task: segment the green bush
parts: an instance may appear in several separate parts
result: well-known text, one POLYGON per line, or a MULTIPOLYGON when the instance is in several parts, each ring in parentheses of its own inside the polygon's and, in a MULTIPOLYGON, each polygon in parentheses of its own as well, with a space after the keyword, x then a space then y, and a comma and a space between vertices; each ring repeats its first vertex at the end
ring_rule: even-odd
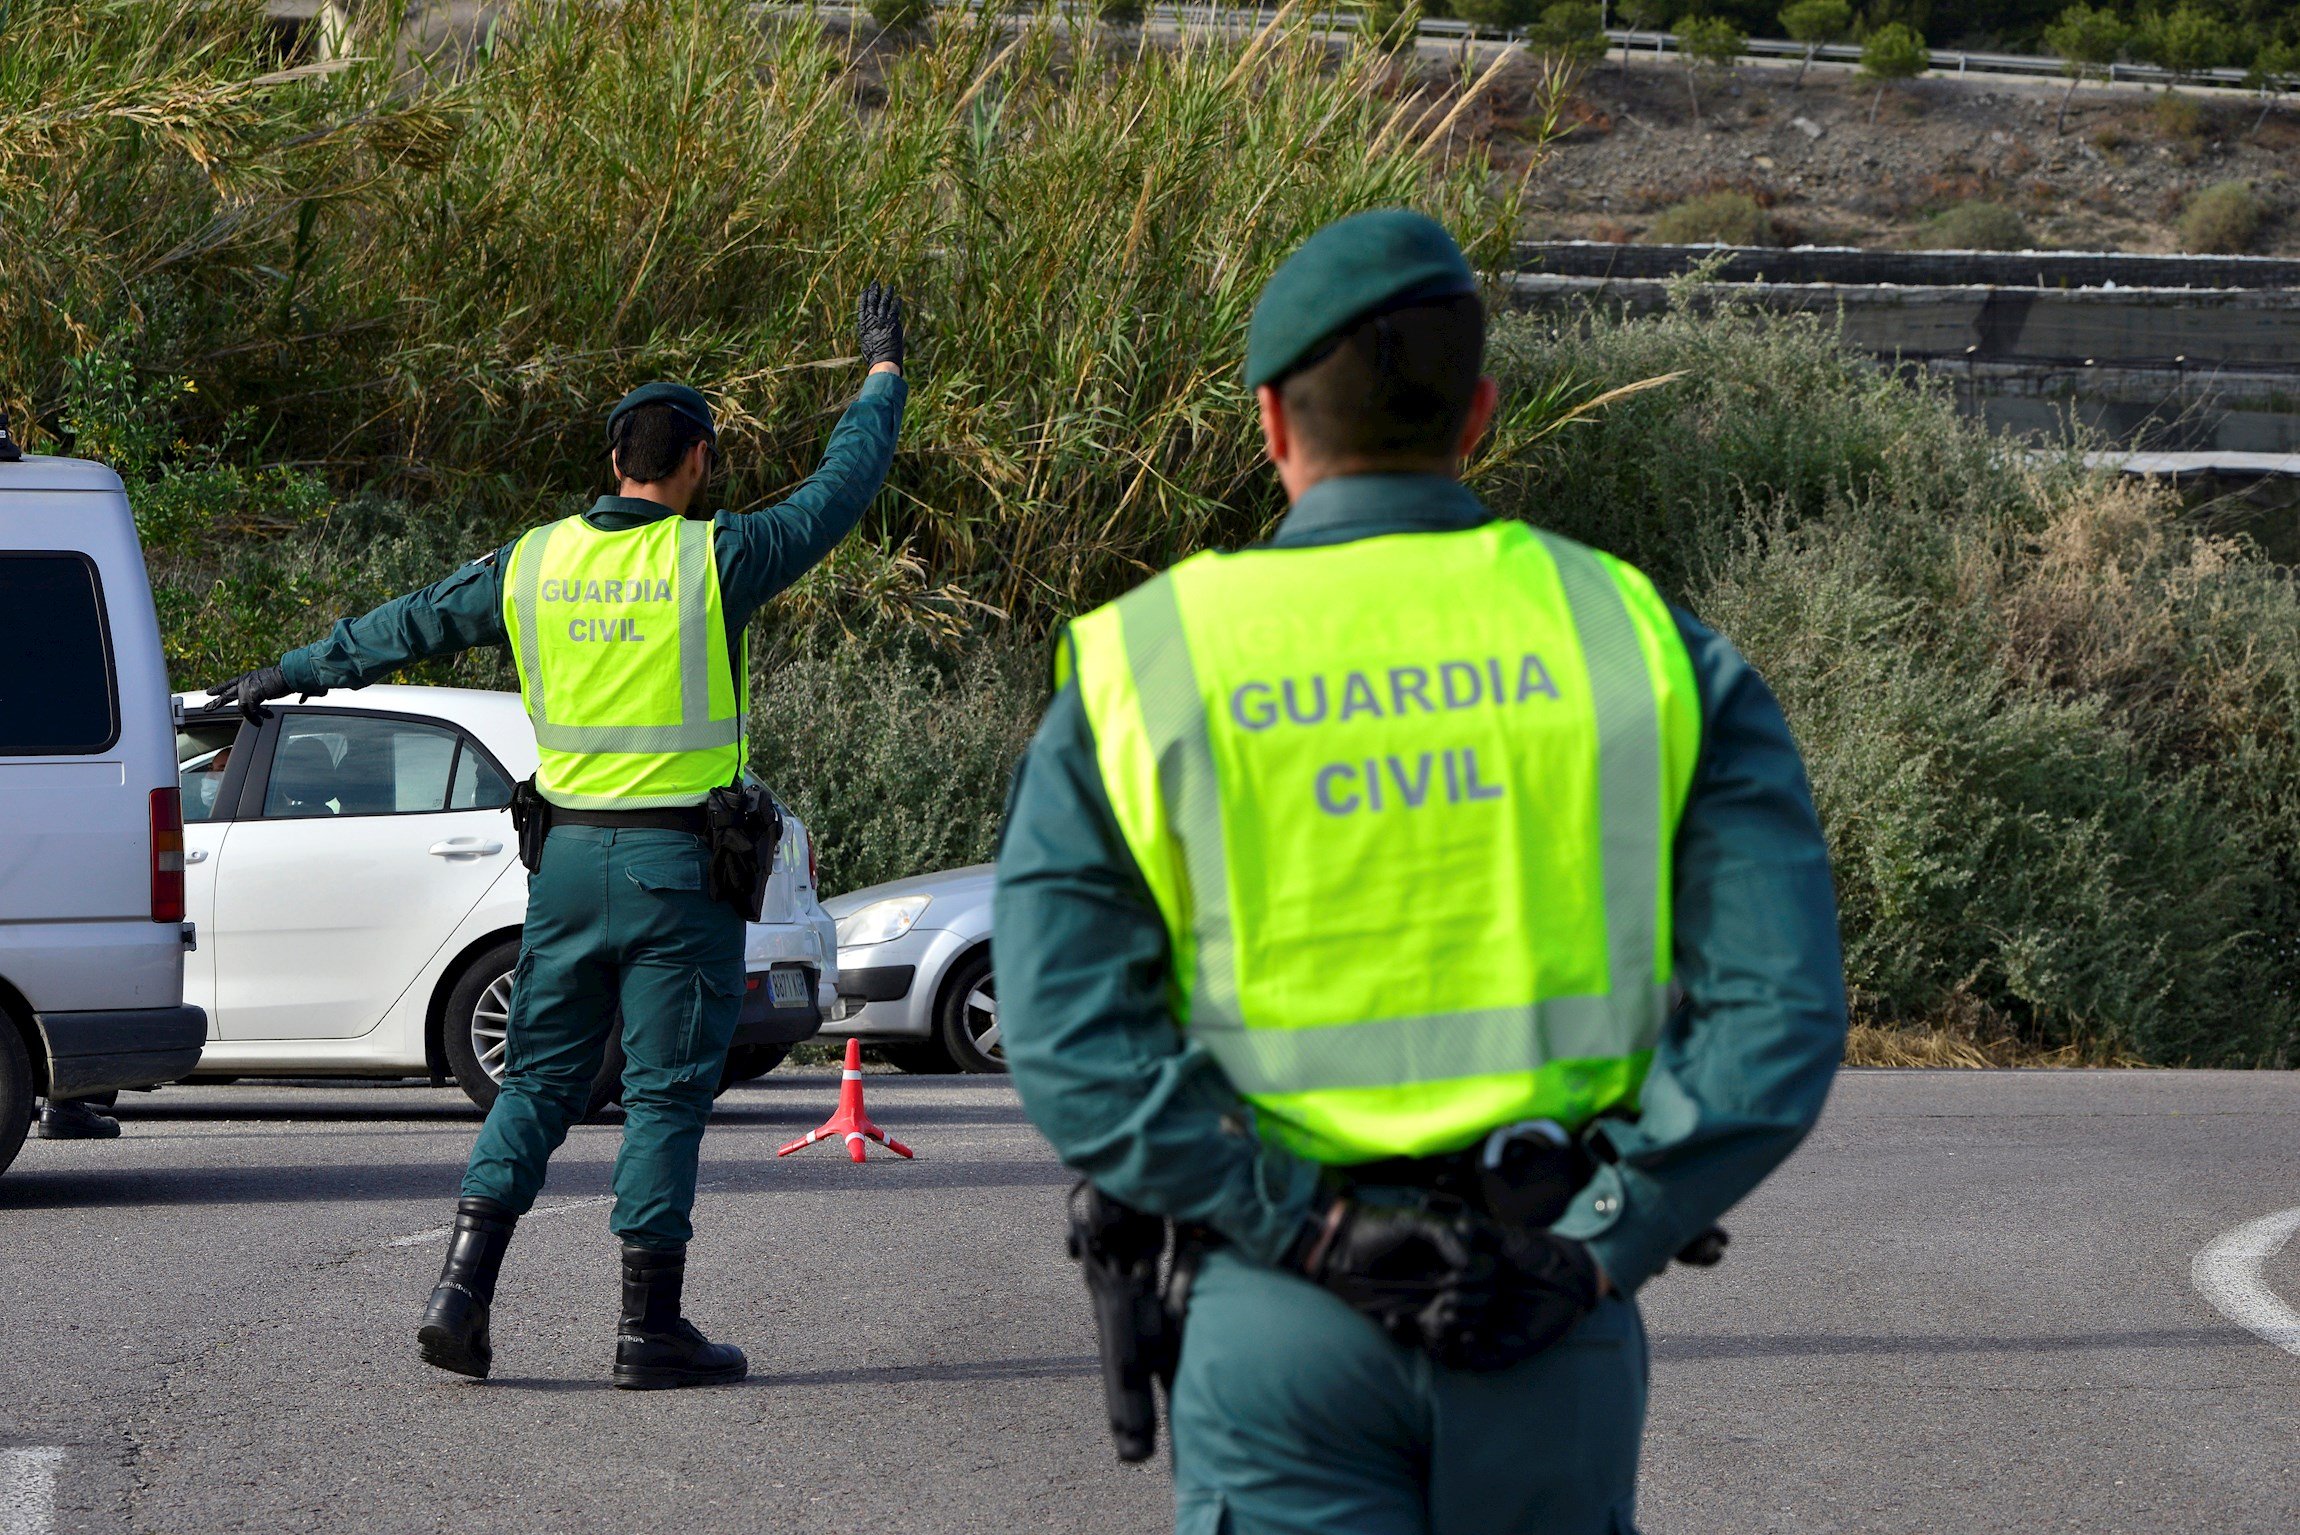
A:
POLYGON ((1528 30, 1528 41, 1551 56, 1574 60, 1588 60, 1602 57, 1608 45, 1603 29, 1602 10, 1596 0, 1556 0, 1542 8, 1536 21, 1528 30))
POLYGON ((890 32, 905 32, 923 27, 931 21, 934 9, 933 0, 868 0, 867 10, 872 20, 881 28, 890 32))
POLYGON ((1496 326, 1494 364, 1509 391, 1613 385, 1676 371, 1682 377, 1549 437, 1547 458, 1486 485, 1488 499, 1633 560, 1743 648, 1778 693, 1805 752, 1834 857, 1855 1003, 1865 1019, 1891 1024, 1971 1017, 2035 1045, 2194 1063, 2289 1064, 2300 1041, 2300 957, 2287 942, 2300 892, 2300 604, 2283 573, 2248 548, 2190 528, 2170 499, 2064 464, 2021 461, 1961 420, 1944 394, 1910 389, 1846 354, 1824 323, 1682 308, 1654 323, 1513 319, 1496 326))
POLYGON ((1750 194, 1732 191, 1717 191, 1688 199, 1659 212, 1644 235, 1647 243, 1672 244, 1718 243, 1739 246, 1762 246, 1776 243, 1776 232, 1769 215, 1750 194))
POLYGON ((1382 53, 1394 53, 1411 47, 1415 44, 1419 23, 1425 14, 1436 14, 1408 0, 1366 0, 1360 9, 1359 34, 1364 43, 1382 53))
POLYGON ((1746 50, 1747 34, 1728 17, 1709 15, 1697 15, 1685 18, 1678 24, 1675 34, 1681 51, 1689 61, 1717 68, 1731 67, 1746 50))
POLYGON ((754 662, 754 767, 813 832, 821 861, 822 889, 833 894, 920 872, 986 861, 993 855, 1008 780, 1047 700, 1046 658, 1038 648, 984 636, 957 653, 921 646, 913 633, 881 631, 859 635, 817 632, 754 662))
POLYGON ((1911 243, 1915 248, 1927 250, 2025 250, 2034 248, 2033 236, 2017 212, 1998 203, 1972 202, 1953 206, 1933 216, 1913 234, 1911 243))
POLYGON ((2204 138, 2207 130, 2207 119, 2203 108, 2192 96, 2178 91, 2167 90, 2156 95, 2151 102, 2149 114, 2155 131, 2161 138, 2193 146, 2204 138))
POLYGON ((2249 251, 2255 244, 2264 215, 2262 203, 2248 181, 2227 181, 2205 188, 2189 198, 2179 220, 2178 231, 2182 250, 2198 254, 2239 254, 2249 251))
POLYGON ((1095 0, 1095 14, 1098 20, 1109 25, 1131 26, 1138 25, 1143 21, 1145 13, 1144 0, 1095 0))
POLYGON ((1454 0, 1453 8, 1460 18, 1482 28, 1513 31, 1526 26, 1534 19, 1536 0, 1454 0))

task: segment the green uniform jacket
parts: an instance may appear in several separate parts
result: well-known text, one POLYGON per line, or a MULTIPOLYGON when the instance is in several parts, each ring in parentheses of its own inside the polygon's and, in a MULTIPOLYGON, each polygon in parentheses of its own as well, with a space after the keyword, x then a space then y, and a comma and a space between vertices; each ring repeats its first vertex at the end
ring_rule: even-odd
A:
MULTIPOLYGON (((880 488, 890 467, 908 387, 900 374, 870 375, 832 434, 821 467, 780 504, 751 514, 717 512, 715 549, 730 644, 753 612, 815 565, 851 530, 880 488)), ((358 618, 338 622, 324 640, 284 655, 280 664, 290 686, 299 690, 365 686, 416 660, 509 641, 503 619, 503 575, 509 564, 510 545, 420 590, 393 600, 358 618)), ((616 532, 672 514, 657 502, 611 495, 601 497, 585 516, 599 529, 616 532)))
MULTIPOLYGON (((1817 1120, 1842 1051, 1847 1020, 1833 887, 1803 765, 1774 696, 1733 647, 1686 613, 1672 609, 1699 682, 1704 736, 1674 851, 1675 968, 1686 998, 1662 1037, 1635 1122, 1605 1121, 1618 1158, 1584 1189, 1555 1229, 1585 1240, 1624 1290, 1639 1286, 1778 1165, 1817 1120)), ((1205 1050, 1175 1027, 1166 997, 1169 935, 1117 827, 1099 772, 1090 727, 1074 683, 1058 692, 1016 776, 998 864, 994 943, 1004 1050, 1027 1112, 1061 1157, 1114 1197, 1141 1208, 1215 1226, 1253 1258, 1275 1263, 1299 1234, 1319 1169, 1253 1132, 1252 1113, 1205 1050)), ((1491 515, 1458 483, 1425 476, 1360 476, 1324 481, 1299 499, 1271 542, 1282 549, 1477 525, 1491 515)))

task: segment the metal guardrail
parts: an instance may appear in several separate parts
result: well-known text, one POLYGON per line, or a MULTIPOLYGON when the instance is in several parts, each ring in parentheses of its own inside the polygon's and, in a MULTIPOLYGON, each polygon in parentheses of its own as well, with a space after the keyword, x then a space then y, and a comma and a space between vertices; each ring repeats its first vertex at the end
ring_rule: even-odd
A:
MULTIPOLYGON (((1980 51, 1932 49, 1929 69, 1936 75, 1968 76, 1976 74, 2066 80, 2064 62, 2054 57, 1980 51)), ((1275 9, 1170 4, 1145 6, 1145 18, 1171 25, 1209 25, 1250 29, 1267 25, 1277 14, 1275 9)), ((2104 77, 2108 82, 2161 85, 2185 84, 2244 89, 2246 72, 2224 67, 2183 75, 2149 64, 2115 63, 2108 66, 2104 77)), ((1521 33, 1448 18, 1425 18, 1419 25, 1419 37, 1430 40, 1522 41, 1521 33)), ((1673 34, 1625 29, 1606 29, 1607 47, 1668 57, 1679 51, 1673 34)), ((266 13, 276 21, 310 22, 329 6, 329 0, 267 0, 266 13)), ((1750 38, 1743 57, 1803 60, 1808 47, 1790 40, 1750 38)), ((1815 63, 1858 65, 1862 50, 1851 44, 1823 44, 1812 51, 1815 63)), ((1354 26, 1354 5, 1329 5, 1320 18, 1335 26, 1354 26)), ((965 0, 937 8, 967 10, 986 9, 986 0, 965 0)), ((861 10, 861 4, 829 3, 824 10, 861 10)), ((759 9, 802 9, 802 3, 764 4, 759 9)), ((1065 11, 1089 15, 1091 5, 1063 5, 1065 11)), ((333 0, 337 9, 348 8, 345 0, 333 0)))

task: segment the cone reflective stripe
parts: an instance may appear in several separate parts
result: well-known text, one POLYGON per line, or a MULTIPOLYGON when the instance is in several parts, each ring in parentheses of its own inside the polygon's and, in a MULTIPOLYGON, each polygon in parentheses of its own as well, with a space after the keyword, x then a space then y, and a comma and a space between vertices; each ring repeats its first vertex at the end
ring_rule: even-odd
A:
POLYGON ((879 1129, 864 1110, 859 1039, 848 1039, 838 1110, 821 1127, 777 1150, 778 1157, 787 1156, 825 1139, 843 1139, 852 1162, 866 1162, 865 1140, 875 1141, 905 1158, 913 1158, 911 1150, 879 1129))

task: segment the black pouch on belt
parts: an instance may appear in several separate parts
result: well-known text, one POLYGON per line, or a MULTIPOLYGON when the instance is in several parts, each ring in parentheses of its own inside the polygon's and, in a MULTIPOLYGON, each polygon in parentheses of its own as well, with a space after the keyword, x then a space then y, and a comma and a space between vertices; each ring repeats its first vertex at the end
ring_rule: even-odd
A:
POLYGON ((531 775, 514 786, 509 807, 517 839, 520 862, 532 873, 539 869, 544 847, 551 825, 552 804, 541 796, 531 775))
POLYGON ((744 780, 712 790, 705 803, 708 867, 706 888, 710 898, 730 904, 747 921, 758 921, 783 829, 779 806, 760 785, 744 780))

